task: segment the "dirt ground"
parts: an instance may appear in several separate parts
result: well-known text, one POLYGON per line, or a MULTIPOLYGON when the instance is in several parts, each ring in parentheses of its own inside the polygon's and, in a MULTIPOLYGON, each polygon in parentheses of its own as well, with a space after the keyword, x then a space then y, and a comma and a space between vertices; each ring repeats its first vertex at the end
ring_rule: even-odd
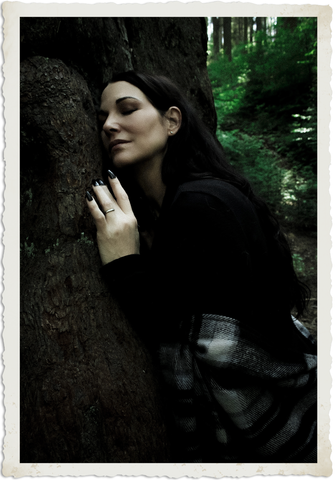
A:
POLYGON ((298 276, 303 282, 307 284, 311 291, 311 297, 307 311, 299 319, 308 329, 315 339, 317 339, 317 240, 316 233, 307 233, 294 231, 286 232, 286 233, 291 249, 292 253, 295 258, 295 263, 298 276))

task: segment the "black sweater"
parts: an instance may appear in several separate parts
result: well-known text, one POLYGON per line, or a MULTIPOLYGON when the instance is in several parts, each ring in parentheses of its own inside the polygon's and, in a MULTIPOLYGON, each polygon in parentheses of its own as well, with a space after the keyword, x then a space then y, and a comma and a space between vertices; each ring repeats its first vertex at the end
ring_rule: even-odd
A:
POLYGON ((289 298, 280 247, 275 247, 275 241, 266 237, 253 205, 239 190, 223 181, 214 179, 203 179, 184 183, 176 189, 168 189, 163 202, 160 216, 157 222, 153 245, 148 255, 130 255, 111 262, 102 268, 101 273, 109 285, 113 294, 117 295, 137 331, 145 338, 158 342, 177 339, 184 320, 194 314, 209 313, 224 315, 250 324, 272 338, 276 325, 276 340, 294 348, 310 349, 303 338, 298 334, 291 320, 289 298))

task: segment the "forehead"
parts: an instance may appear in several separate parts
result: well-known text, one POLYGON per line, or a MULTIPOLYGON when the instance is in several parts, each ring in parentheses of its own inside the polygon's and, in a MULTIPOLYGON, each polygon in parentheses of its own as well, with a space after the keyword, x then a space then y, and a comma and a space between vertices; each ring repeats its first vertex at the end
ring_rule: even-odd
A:
POLYGON ((140 89, 129 83, 124 81, 119 81, 121 82, 112 83, 107 86, 104 90, 101 97, 101 105, 107 105, 111 106, 118 100, 125 97, 132 97, 142 101, 146 100, 146 97, 140 89))

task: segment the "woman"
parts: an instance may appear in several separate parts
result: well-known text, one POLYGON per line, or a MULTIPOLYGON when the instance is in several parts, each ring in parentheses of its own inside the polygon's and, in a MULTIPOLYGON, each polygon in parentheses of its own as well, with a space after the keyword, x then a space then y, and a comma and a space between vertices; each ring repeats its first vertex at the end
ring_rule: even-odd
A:
POLYGON ((172 434, 174 450, 171 461, 194 462, 316 462, 316 347, 308 333, 289 313, 294 305, 300 315, 305 307, 306 290, 296 277, 289 248, 275 220, 264 203, 253 192, 248 182, 225 161, 221 147, 199 119, 178 88, 165 78, 127 72, 115 77, 103 91, 99 119, 102 125, 102 140, 117 177, 109 170, 111 193, 100 179, 93 182, 94 197, 87 191, 87 203, 97 227, 97 240, 103 266, 102 273, 113 294, 117 295, 133 324, 156 352, 166 389, 165 393, 173 419, 172 434))

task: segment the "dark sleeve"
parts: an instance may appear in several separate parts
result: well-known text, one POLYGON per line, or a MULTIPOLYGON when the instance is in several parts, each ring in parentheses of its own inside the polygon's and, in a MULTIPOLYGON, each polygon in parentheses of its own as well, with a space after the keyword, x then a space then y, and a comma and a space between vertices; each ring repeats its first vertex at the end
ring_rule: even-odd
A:
POLYGON ((120 282, 120 284, 124 285, 128 282, 132 283, 136 283, 138 276, 142 276, 145 269, 145 265, 142 257, 138 254, 128 255, 129 256, 122 257, 107 264, 101 268, 100 272, 103 279, 106 283, 112 292, 114 290, 116 281, 120 282))
POLYGON ((153 247, 148 260, 139 255, 132 255, 116 260, 102 268, 101 273, 108 284, 112 293, 116 295, 136 329, 150 335, 166 336, 186 318, 195 313, 219 313, 232 316, 239 314, 242 297, 244 302, 248 301, 247 286, 250 276, 250 261, 245 234, 236 216, 224 202, 210 195, 200 192, 182 192, 167 211, 162 214, 153 247))
POLYGON ((136 320, 143 317, 143 312, 148 309, 148 299, 150 292, 150 275, 148 275, 147 263, 141 254, 135 254, 122 257, 107 264, 101 268, 100 272, 103 279, 109 288, 110 292, 119 300, 123 309, 130 319, 134 321, 136 327, 136 320))

